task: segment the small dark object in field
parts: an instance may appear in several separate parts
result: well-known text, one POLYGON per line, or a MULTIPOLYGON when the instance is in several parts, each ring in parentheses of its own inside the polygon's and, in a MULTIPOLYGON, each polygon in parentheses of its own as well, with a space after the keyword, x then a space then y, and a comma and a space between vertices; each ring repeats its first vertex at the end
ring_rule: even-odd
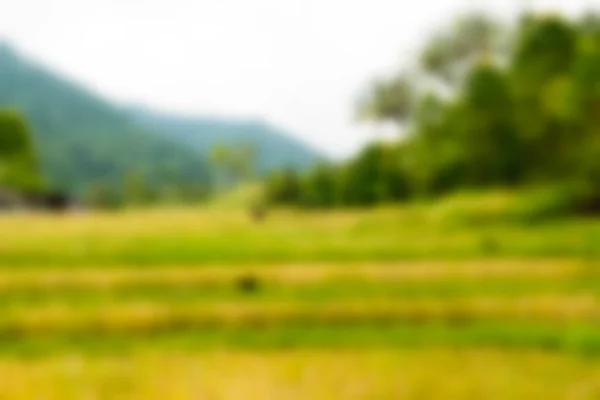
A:
POLYGON ((37 210, 58 213, 63 213, 71 209, 76 208, 78 204, 66 194, 58 192, 31 193, 7 190, 0 187, 0 209, 6 209, 37 210))
POLYGON ((500 246, 496 239, 495 239, 491 237, 484 237, 481 242, 481 248, 485 254, 493 254, 498 252, 500 246))
POLYGON ((260 288, 260 284, 259 279, 252 275, 244 275, 237 279, 236 283, 237 289, 244 293, 248 293, 248 294, 257 292, 260 288))
POLYGON ((49 193, 41 199, 44 206, 48 211, 53 212, 59 213, 64 212, 71 206, 71 201, 68 196, 60 193, 49 193))
POLYGON ((254 204, 250 209, 250 213, 253 220, 253 221, 257 222, 261 222, 265 220, 267 216, 267 207, 263 204, 257 203, 259 204, 254 204))

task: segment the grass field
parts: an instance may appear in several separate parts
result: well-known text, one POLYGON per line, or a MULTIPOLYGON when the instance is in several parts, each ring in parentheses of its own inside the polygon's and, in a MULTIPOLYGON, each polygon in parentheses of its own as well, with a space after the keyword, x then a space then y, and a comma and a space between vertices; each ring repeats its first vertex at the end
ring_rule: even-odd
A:
POLYGON ((11 359, 0 361, 0 374, 3 378, 4 398, 39 398, 56 400, 95 399, 247 399, 251 400, 274 399, 322 400, 337 399, 498 399, 592 399, 600 396, 600 368, 592 363, 570 356, 528 351, 518 353, 486 349, 474 350, 437 349, 422 350, 344 350, 338 351, 305 349, 282 352, 266 351, 260 352, 243 350, 236 353, 213 350, 198 355, 176 352, 170 354, 147 352, 126 356, 113 355, 90 358, 72 355, 29 361, 11 359))
POLYGON ((146 266, 170 264, 175 265, 206 263, 221 264, 255 264, 259 265, 306 262, 386 262, 411 259, 439 260, 510 257, 516 258, 583 257, 594 259, 600 256, 600 227, 597 221, 566 219, 527 223, 508 219, 501 206, 493 207, 458 203, 439 206, 420 206, 349 212, 345 211, 302 213, 287 211, 274 212, 264 224, 256 225, 243 210, 210 209, 201 211, 178 209, 133 211, 111 214, 75 215, 66 217, 48 216, 35 217, 18 215, 1 218, 3 228, 0 238, 0 255, 4 265, 17 265, 25 267, 55 265, 62 266, 109 265, 146 266))
POLYGON ((591 399, 600 397, 600 219, 532 221, 506 217, 509 198, 498 195, 492 199, 455 198, 439 204, 362 211, 312 212, 275 211, 263 224, 253 223, 243 211, 226 208, 149 210, 55 216, 18 214, 0 216, 0 399, 404 399, 591 399))

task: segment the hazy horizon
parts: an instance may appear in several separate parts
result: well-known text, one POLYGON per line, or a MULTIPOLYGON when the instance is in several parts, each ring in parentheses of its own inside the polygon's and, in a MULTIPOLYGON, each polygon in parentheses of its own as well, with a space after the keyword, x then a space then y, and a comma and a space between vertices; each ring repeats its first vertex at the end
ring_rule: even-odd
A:
POLYGON ((421 42, 450 20, 449 16, 473 7, 490 11, 502 18, 514 16, 524 7, 573 13, 592 9, 592 0, 574 0, 565 5, 558 0, 538 1, 490 1, 444 0, 407 6, 391 0, 349 1, 329 0, 282 3, 275 0, 228 0, 217 2, 187 0, 132 2, 87 0, 22 0, 0 15, 0 41, 6 41, 26 56, 110 100, 127 106, 134 105, 181 115, 247 118, 264 121, 277 126, 334 157, 346 157, 372 138, 372 128, 354 125, 352 117, 354 104, 359 94, 375 76, 407 63, 421 42))

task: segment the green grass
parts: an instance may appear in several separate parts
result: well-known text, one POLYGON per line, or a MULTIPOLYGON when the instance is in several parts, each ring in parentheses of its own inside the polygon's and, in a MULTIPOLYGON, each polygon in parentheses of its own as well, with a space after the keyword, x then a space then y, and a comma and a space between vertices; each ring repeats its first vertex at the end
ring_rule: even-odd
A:
POLYGON ((165 264, 275 264, 287 262, 332 262, 387 261, 417 259, 471 259, 509 257, 577 257, 589 259, 600 259, 600 219, 556 219, 534 223, 510 217, 512 204, 499 194, 494 197, 477 197, 457 196, 435 204, 420 204, 398 208, 384 208, 366 211, 306 212, 274 211, 263 224, 255 224, 245 212, 237 210, 205 209, 127 211, 113 214, 98 214, 61 217, 19 216, 0 217, 3 231, 0 235, 0 262, 4 265, 27 266, 68 265, 75 266, 87 264, 157 266, 165 264))
POLYGON ((125 301, 145 300, 163 304, 234 301, 262 302, 267 303, 293 300, 309 303, 319 303, 343 299, 422 299, 426 298, 441 299, 452 299, 482 296, 501 296, 509 298, 535 294, 567 294, 588 293, 600 296, 600 274, 569 277, 565 279, 531 277, 527 278, 503 278, 463 280, 457 279, 427 282, 413 282, 407 281, 391 282, 381 281, 377 282, 353 281, 330 281, 319 284, 295 284, 261 283, 255 292, 247 293, 240 289, 235 279, 228 283, 205 283, 199 282, 170 284, 150 283, 134 283, 113 287, 88 287, 77 285, 61 285, 8 288, 0 291, 0 307, 28 307, 46 303, 65 304, 77 308, 102 305, 109 305, 125 301))
POLYGON ((2 335, 0 339, 0 355, 15 355, 39 357, 68 352, 78 352, 86 354, 105 354, 133 352, 150 348, 156 351, 199 351, 207 349, 254 349, 271 350, 301 348, 353 349, 360 348, 432 348, 441 347, 464 348, 494 348, 508 350, 538 350, 576 354, 597 358, 600 354, 600 329, 595 323, 582 323, 558 326, 550 323, 534 322, 505 323, 490 321, 484 321, 463 325, 456 325, 440 323, 422 324, 391 324, 387 325, 359 324, 348 326, 290 324, 262 329, 244 328, 193 329, 159 330, 143 334, 127 332, 112 332, 56 333, 38 336, 2 335))
POLYGON ((438 203, 363 211, 303 212, 276 209, 264 223, 256 224, 242 211, 226 208, 149 210, 60 216, 1 215, 0 252, 0 302, 0 334, 7 349, 53 343, 58 346, 106 347, 115 341, 125 346, 155 346, 172 341, 210 346, 333 346, 337 343, 349 346, 394 345, 487 345, 566 349, 571 340, 587 349, 597 346, 599 331, 593 326, 598 307, 587 300, 600 294, 600 219, 557 219, 538 222, 509 217, 518 199, 503 192, 483 197, 462 194, 438 203), (418 278, 384 273, 387 266, 398 273, 403 269, 426 270, 431 260, 438 260, 438 270, 418 278), (239 289, 239 278, 254 275, 260 287, 251 293, 239 289), (524 271, 496 274, 492 267, 512 264, 517 258, 524 271), (452 268, 471 262, 483 274, 463 274, 452 268), (96 272, 96 277, 69 280, 70 273, 96 272), (178 269, 191 274, 169 281, 168 273, 178 269), (353 273, 318 278, 318 274, 347 270, 353 273), (554 274, 551 269, 573 264, 573 269, 554 274), (362 262, 365 269, 359 273, 351 268, 362 262), (549 273, 530 273, 527 268, 544 272, 545 265, 549 273), (291 275, 276 275, 289 267, 291 275), (581 337, 560 333, 583 332, 581 337), (119 272, 131 275, 119 281, 119 272), (57 279, 52 278, 52 270, 59 271, 57 279), (152 280, 144 274, 156 272, 152 280), (192 275, 207 270, 206 276, 192 275), (351 310, 358 303, 359 313, 351 310))
POLYGON ((185 398, 253 398, 272 397, 275 377, 280 377, 279 398, 286 398, 319 365, 305 398, 406 398, 406 387, 412 388, 412 398, 562 398, 583 387, 570 382, 586 371, 584 398, 594 398, 598 371, 586 373, 600 358, 600 219, 532 219, 521 216, 522 199, 506 192, 485 195, 461 194, 440 202, 361 211, 309 212, 275 210, 264 224, 256 224, 232 202, 207 209, 174 209, 57 216, 39 215, 1 215, 0 224, 0 371, 4 380, 0 398, 9 384, 8 398, 115 398, 164 399, 187 387, 185 398), (256 278, 256 290, 242 290, 241 281, 256 278), (216 360, 222 368, 201 382, 212 371, 216 360), (458 373, 467 363, 471 360, 471 371, 458 373), (527 373, 538 373, 534 382, 527 373))

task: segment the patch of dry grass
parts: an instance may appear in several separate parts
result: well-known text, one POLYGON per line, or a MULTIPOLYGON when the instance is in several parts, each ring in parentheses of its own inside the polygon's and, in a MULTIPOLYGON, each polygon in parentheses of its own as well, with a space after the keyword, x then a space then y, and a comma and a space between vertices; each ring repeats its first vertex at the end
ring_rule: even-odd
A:
POLYGON ((578 277, 586 272, 587 264, 579 260, 563 260, 543 259, 533 260, 505 259, 507 260, 457 261, 438 262, 433 261, 391 263, 362 263, 328 264, 318 263, 273 265, 268 267, 233 265, 227 267, 206 265, 192 266, 163 265, 159 268, 120 267, 82 266, 75 268, 0 268, 0 290, 18 290, 74 288, 81 289, 113 289, 121 287, 133 287, 141 285, 219 285, 228 284, 243 276, 252 276, 266 283, 281 285, 317 284, 340 281, 379 282, 419 282, 506 278, 525 279, 565 279, 578 277))
POLYGON ((0 262, 5 265, 141 264, 145 265, 214 263, 227 264, 252 264, 276 263, 382 261, 413 259, 454 258, 558 256, 592 258, 600 249, 594 242, 600 233, 600 225, 597 220, 556 221, 543 225, 525 225, 500 219, 478 224, 466 223, 454 216, 456 212, 433 206, 386 208, 367 211, 301 212, 275 210, 263 224, 255 224, 246 212, 238 210, 193 209, 195 208, 130 211, 59 216, 22 214, 0 216, 0 262))
POLYGON ((139 334, 186 329, 249 327, 257 328, 274 327, 284 327, 291 324, 300 325, 345 325, 410 323, 414 324, 433 323, 444 323, 450 325, 490 321, 502 321, 509 323, 533 321, 555 323, 595 322, 600 315, 600 300, 593 295, 579 294, 575 295, 549 295, 525 296, 508 299, 482 296, 442 300, 436 299, 398 300, 335 301, 324 304, 289 302, 258 303, 249 301, 206 303, 188 303, 172 305, 149 301, 122 301, 97 307, 76 308, 61 303, 47 304, 35 307, 7 309, 0 319, 0 331, 17 333, 22 336, 80 333, 139 334))
POLYGON ((252 352, 213 351, 194 353, 157 354, 150 351, 126 356, 86 357, 71 355, 35 360, 0 359, 0 375, 2 379, 1 398, 62 400, 97 399, 165 400, 171 399, 260 400, 268 399, 289 400, 372 399, 385 400, 414 399, 426 400, 479 399, 494 400, 519 399, 572 400, 595 399, 600 396, 600 367, 573 356, 517 351, 429 349, 425 350, 346 350, 342 351, 308 350, 252 352))

